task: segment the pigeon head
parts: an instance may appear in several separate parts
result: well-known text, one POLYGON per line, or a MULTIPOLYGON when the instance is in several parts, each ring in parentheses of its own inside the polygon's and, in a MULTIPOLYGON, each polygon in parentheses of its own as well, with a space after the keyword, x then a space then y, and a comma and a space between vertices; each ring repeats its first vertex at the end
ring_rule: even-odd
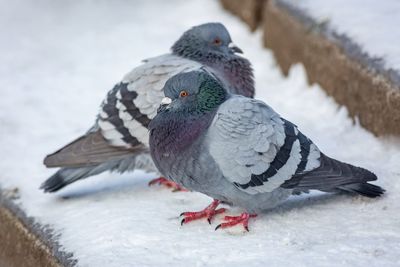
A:
POLYGON ((243 95, 249 97, 254 97, 254 87, 253 72, 250 61, 236 53, 243 53, 240 49, 233 44, 229 32, 222 23, 207 23, 193 27, 184 33, 172 47, 172 54, 183 57, 187 59, 193 60, 212 68, 218 76, 227 82, 231 93, 243 95))
POLYGON ((227 92, 224 87, 222 82, 212 74, 204 70, 201 71, 194 71, 185 73, 181 73, 174 76, 167 81, 164 87, 164 91, 165 97, 162 102, 159 112, 165 111, 170 112, 175 112, 183 114, 200 114, 207 113, 214 110, 227 99, 227 92))
POLYGON ((193 27, 184 33, 176 43, 172 47, 173 53, 187 58, 199 61, 205 61, 207 58, 220 57, 228 58, 236 56, 235 53, 242 53, 242 50, 233 44, 229 33, 223 24, 219 23, 206 23, 193 27))
POLYGON ((151 152, 157 166, 158 162, 163 158, 167 157, 172 160, 181 152, 186 149, 205 132, 211 123, 220 104, 224 102, 228 96, 227 92, 220 81, 211 74, 205 71, 200 70, 178 74, 170 78, 166 83, 164 87, 165 98, 163 98, 161 107, 159 109, 157 114, 151 121, 148 128, 150 132, 150 137, 149 141, 151 152))

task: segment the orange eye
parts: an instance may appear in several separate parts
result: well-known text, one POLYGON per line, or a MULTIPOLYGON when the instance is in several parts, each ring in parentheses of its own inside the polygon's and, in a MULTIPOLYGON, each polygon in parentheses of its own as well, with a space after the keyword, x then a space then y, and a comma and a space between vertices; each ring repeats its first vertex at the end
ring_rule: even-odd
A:
POLYGON ((222 44, 222 42, 219 38, 215 38, 217 39, 214 39, 213 43, 215 43, 213 44, 218 46, 222 44))
POLYGON ((188 96, 188 95, 187 91, 183 90, 182 90, 179 95, 180 97, 184 97, 188 96))

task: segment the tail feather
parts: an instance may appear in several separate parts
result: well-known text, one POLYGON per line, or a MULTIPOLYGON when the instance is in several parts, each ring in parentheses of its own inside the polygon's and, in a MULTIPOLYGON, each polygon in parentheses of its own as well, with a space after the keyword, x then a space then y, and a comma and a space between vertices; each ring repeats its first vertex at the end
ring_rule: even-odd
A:
POLYGON ((298 174, 286 181, 281 187, 294 189, 298 191, 313 190, 318 190, 326 192, 336 192, 341 191, 360 194, 364 196, 373 198, 381 195, 386 191, 379 186, 368 183, 368 182, 377 180, 377 176, 373 173, 363 168, 354 166, 331 158, 321 153, 320 162, 321 160, 321 165, 317 168, 308 172, 298 174))
POLYGON ((338 187, 339 190, 347 192, 354 193, 367 197, 374 198, 382 195, 385 191, 384 189, 376 185, 365 182, 366 183, 360 183, 350 184, 338 187))
POLYGON ((94 175, 98 174, 104 171, 103 169, 96 168, 96 166, 89 166, 91 167, 62 168, 44 182, 40 187, 45 192, 55 192, 68 185, 74 182, 88 177, 94 175))
POLYGON ((102 163, 97 165, 93 165, 84 167, 65 167, 60 169, 53 175, 44 182, 40 187, 45 192, 55 192, 68 185, 76 181, 95 175, 99 174, 105 171, 116 171, 121 173, 127 171, 131 171, 135 169, 136 163, 136 155, 128 155, 126 157, 102 163))

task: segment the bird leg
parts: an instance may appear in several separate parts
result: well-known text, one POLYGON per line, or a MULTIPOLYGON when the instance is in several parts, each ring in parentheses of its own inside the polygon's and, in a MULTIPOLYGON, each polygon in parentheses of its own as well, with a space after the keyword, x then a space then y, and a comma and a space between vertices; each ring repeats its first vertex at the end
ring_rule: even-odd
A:
POLYGON ((218 214, 222 213, 226 211, 226 209, 224 208, 217 209, 217 208, 220 203, 220 201, 214 199, 212 203, 203 210, 196 212, 184 212, 179 216, 184 216, 184 218, 181 222, 181 225, 185 224, 191 221, 197 220, 203 218, 207 218, 208 223, 211 224, 211 221, 214 216, 218 214))
POLYGON ((220 228, 223 229, 232 227, 238 224, 242 224, 245 230, 248 231, 249 231, 248 224, 250 218, 258 217, 257 216, 257 214, 242 213, 241 215, 237 216, 225 216, 224 219, 225 222, 218 225, 215 229, 216 230, 220 228))
POLYGON ((171 191, 176 192, 181 191, 185 192, 188 191, 187 189, 172 181, 167 179, 164 177, 161 177, 154 179, 149 182, 148 185, 151 186, 155 184, 157 184, 165 186, 168 188, 172 188, 173 190, 171 191))

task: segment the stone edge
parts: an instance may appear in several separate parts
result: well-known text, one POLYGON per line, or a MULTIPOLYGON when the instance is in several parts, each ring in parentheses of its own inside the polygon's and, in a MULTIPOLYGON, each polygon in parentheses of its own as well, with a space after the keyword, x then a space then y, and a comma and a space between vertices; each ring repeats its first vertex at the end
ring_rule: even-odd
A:
POLYGON ((53 229, 48 225, 42 225, 37 222, 31 217, 27 216, 23 210, 17 205, 15 200, 9 198, 0 187, 0 217, 5 220, 0 227, 0 235, 8 237, 0 246, 0 255, 4 256, 9 258, 1 260, 9 262, 13 266, 36 266, 58 266, 73 267, 77 265, 77 260, 73 258, 73 254, 64 251, 58 241, 59 236, 55 234, 53 229))

